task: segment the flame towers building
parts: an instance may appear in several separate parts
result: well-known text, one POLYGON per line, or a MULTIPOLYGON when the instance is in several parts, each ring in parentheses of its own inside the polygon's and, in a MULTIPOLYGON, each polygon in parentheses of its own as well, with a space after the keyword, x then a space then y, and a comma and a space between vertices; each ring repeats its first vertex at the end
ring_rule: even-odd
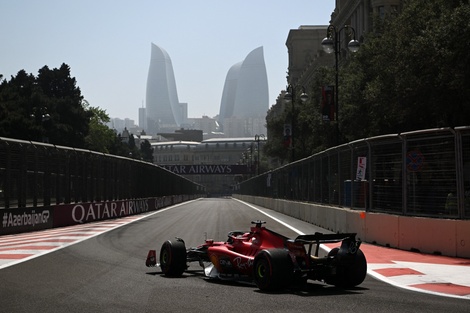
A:
POLYGON ((172 131, 179 128, 186 118, 187 110, 185 103, 180 103, 178 99, 176 84, 171 60, 167 52, 163 49, 152 43, 151 48, 151 57, 148 75, 146 91, 146 111, 148 134, 155 134, 159 131, 172 131))
POLYGON ((265 122, 267 111, 269 107, 269 94, 266 68, 263 53, 263 47, 258 47, 249 53, 243 61, 235 64, 229 70, 226 77, 221 102, 219 116, 219 124, 221 125, 226 136, 231 137, 238 137, 253 136, 256 134, 266 133, 265 122))
MULTIPOLYGON (((224 131, 226 137, 245 137, 266 133, 265 120, 268 108, 269 98, 267 76, 262 46, 250 52, 243 61, 232 66, 227 74, 222 96, 218 120, 220 128, 224 131)), ((151 57, 148 75, 146 93, 146 106, 145 111, 146 121, 138 124, 145 125, 146 134, 156 134, 160 132, 172 132, 187 124, 187 104, 179 102, 171 58, 165 50, 152 43, 151 48, 151 57)))

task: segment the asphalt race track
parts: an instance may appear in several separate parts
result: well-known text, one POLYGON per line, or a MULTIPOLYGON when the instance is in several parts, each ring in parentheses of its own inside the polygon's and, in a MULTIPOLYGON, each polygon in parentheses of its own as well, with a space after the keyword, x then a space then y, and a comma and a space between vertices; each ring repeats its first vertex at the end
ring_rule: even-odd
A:
POLYGON ((77 243, 11 266, 0 268, 0 312, 208 312, 407 312, 469 312, 470 304, 468 300, 444 297, 405 290, 392 286, 368 276, 362 285, 352 290, 343 290, 317 282, 310 281, 306 287, 275 293, 262 293, 253 285, 247 284, 207 281, 196 264, 181 278, 167 278, 162 276, 159 268, 147 268, 144 263, 149 248, 159 250, 162 243, 177 236, 184 239, 187 247, 201 244, 206 237, 223 241, 230 230, 249 230, 251 220, 261 219, 267 222, 265 226, 290 237, 298 236, 292 227, 306 234, 321 230, 310 224, 290 218, 272 211, 263 209, 270 216, 232 199, 200 199, 182 205, 150 213, 147 217, 77 243))

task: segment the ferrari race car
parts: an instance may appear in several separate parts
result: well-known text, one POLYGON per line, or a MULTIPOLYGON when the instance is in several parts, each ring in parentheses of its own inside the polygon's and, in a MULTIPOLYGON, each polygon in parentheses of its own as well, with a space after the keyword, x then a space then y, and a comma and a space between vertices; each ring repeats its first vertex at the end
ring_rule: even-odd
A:
POLYGON ((367 269, 366 259, 363 253, 359 248, 361 243, 355 239, 356 234, 352 233, 342 234, 328 234, 318 233, 307 235, 301 235, 294 239, 290 239, 264 227, 265 221, 253 221, 249 232, 235 231, 229 232, 227 241, 221 242, 208 239, 200 246, 187 249, 183 240, 178 238, 164 242, 160 250, 159 263, 157 263, 156 250, 149 250, 146 262, 147 266, 159 266, 165 276, 176 277, 181 276, 188 268, 190 262, 198 262, 203 269, 206 277, 216 279, 254 282, 258 288, 264 291, 270 291, 282 289, 292 285, 306 283, 308 279, 320 281, 343 288, 350 288, 361 284, 365 278, 367 269), (320 244, 341 242, 340 246, 331 250, 325 257, 319 257, 320 244))

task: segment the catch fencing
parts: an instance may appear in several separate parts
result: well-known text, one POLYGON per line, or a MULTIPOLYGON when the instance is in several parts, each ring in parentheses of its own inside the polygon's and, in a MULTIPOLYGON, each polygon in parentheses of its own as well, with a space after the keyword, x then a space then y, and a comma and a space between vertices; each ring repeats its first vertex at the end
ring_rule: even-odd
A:
POLYGON ((203 187, 187 179, 155 165, 143 161, 84 150, 42 143, 3 138, 0 137, 0 209, 35 207, 74 203, 113 201, 131 199, 153 198, 183 195, 198 195, 204 193, 203 187))
POLYGON ((255 177, 239 184, 238 194, 302 201, 369 211, 402 215, 462 219, 470 219, 470 127, 456 127, 425 130, 367 138, 338 146, 255 177))

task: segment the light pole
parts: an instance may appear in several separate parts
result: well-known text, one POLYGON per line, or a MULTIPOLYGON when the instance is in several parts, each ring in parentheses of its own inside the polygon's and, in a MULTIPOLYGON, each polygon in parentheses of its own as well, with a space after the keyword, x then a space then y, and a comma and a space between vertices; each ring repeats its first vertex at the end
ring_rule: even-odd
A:
POLYGON ((259 134, 261 135, 256 134, 255 136, 255 140, 257 143, 257 156, 256 165, 257 175, 259 175, 260 156, 260 141, 262 137, 262 140, 265 140, 265 135, 263 134, 259 134))
POLYGON ((47 108, 43 107, 32 107, 32 112, 30 116, 36 123, 41 125, 42 129, 41 128, 42 136, 42 142, 47 143, 49 142, 48 134, 47 129, 47 124, 51 117, 50 116, 47 112, 47 108))
MULTIPOLYGON (((296 113, 295 109, 296 93, 295 87, 293 85, 289 84, 286 89, 286 92, 284 96, 284 100, 286 104, 291 103, 292 103, 292 112, 290 132, 291 156, 291 162, 295 162, 295 157, 294 136, 294 132, 296 121, 296 113)), ((308 96, 305 92, 305 88, 303 86, 302 88, 302 92, 300 95, 300 99, 302 103, 304 103, 308 100, 308 96)))
POLYGON ((338 58, 340 51, 340 34, 342 30, 349 30, 352 32, 353 38, 348 44, 348 48, 351 52, 356 53, 359 49, 360 43, 356 40, 355 36, 355 32, 354 28, 349 25, 345 25, 338 30, 334 25, 329 25, 327 29, 327 35, 322 41, 322 46, 325 52, 329 54, 333 52, 335 53, 335 104, 336 118, 337 140, 337 144, 339 144, 339 86, 338 63, 338 58))

